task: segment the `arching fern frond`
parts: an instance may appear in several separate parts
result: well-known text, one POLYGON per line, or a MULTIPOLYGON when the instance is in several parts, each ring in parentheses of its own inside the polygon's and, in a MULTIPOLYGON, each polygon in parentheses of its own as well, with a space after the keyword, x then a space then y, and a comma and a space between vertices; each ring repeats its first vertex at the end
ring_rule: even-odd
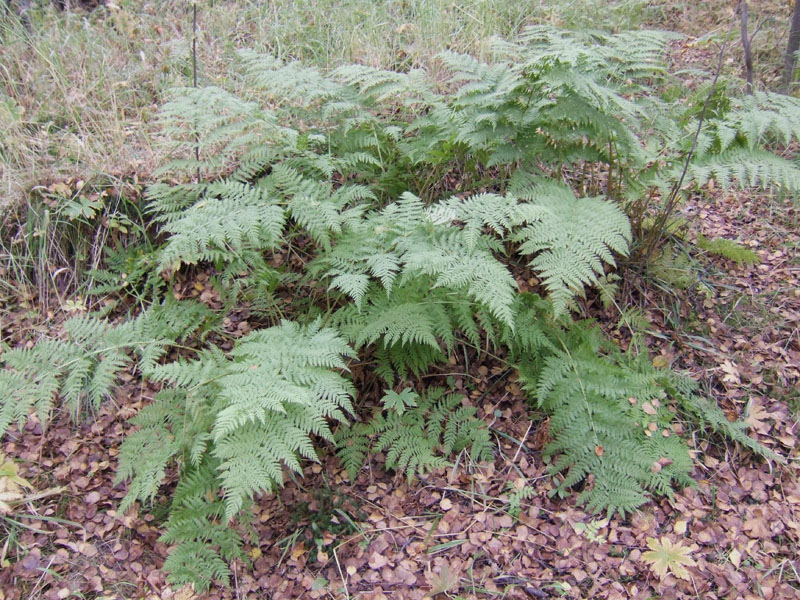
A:
POLYGON ((523 213, 524 225, 512 238, 520 243, 519 252, 525 255, 534 255, 530 264, 541 277, 554 304, 556 316, 565 311, 568 301, 575 294, 581 292, 584 286, 594 284, 603 273, 604 264, 615 265, 614 253, 626 255, 631 238, 630 222, 617 205, 599 198, 577 198, 568 187, 550 180, 540 180, 534 187, 525 191, 521 197, 530 202, 523 213))

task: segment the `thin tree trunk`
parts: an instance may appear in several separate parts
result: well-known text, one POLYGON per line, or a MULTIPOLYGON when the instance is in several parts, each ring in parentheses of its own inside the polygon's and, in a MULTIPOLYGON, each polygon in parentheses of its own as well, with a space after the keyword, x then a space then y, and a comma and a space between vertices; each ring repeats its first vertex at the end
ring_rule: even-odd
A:
POLYGON ((750 38, 748 36, 748 8, 746 0, 740 1, 741 17, 741 41, 743 46, 747 85, 746 90, 749 95, 753 95, 753 69, 750 38))
POLYGON ((795 0, 795 4, 785 58, 784 70, 782 79, 781 90, 784 93, 789 93, 793 78, 796 62, 796 54, 800 48, 800 0, 795 0))

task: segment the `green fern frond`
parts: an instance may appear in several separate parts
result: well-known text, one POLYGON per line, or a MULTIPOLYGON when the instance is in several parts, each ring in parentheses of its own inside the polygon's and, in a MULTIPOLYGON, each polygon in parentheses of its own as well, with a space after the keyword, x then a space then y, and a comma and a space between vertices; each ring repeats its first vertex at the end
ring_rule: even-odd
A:
POLYGON ((615 265, 614 252, 626 256, 631 238, 630 224, 627 218, 616 205, 598 198, 577 198, 569 188, 557 183, 543 180, 522 198, 529 201, 527 213, 523 213, 525 225, 516 233, 513 239, 520 243, 519 252, 525 255, 535 255, 530 264, 539 275, 552 298, 556 315, 565 311, 568 301, 586 285, 593 285, 604 272, 604 264, 615 265))
POLYGON ((461 405, 462 397, 446 393, 443 388, 430 388, 421 396, 415 396, 415 404, 404 406, 402 411, 390 409, 384 414, 378 413, 367 423, 360 423, 336 433, 337 452, 353 481, 368 453, 386 451, 386 467, 406 474, 409 480, 450 464, 446 457, 468 450, 474 462, 490 461, 493 456, 493 450, 488 430, 483 422, 475 417, 476 407, 461 405))
MULTIPOLYGON (((181 438, 183 451, 196 453, 195 461, 206 452, 210 453, 218 464, 219 482, 225 497, 225 519, 230 520, 241 508, 245 500, 257 493, 270 491, 283 484, 283 467, 301 472, 300 457, 316 461, 316 455, 310 435, 332 439, 328 420, 345 420, 345 412, 352 412, 351 397, 355 394, 352 385, 335 371, 346 369, 345 358, 353 356, 353 352, 337 333, 316 323, 303 327, 285 320, 280 326, 256 331, 239 340, 229 359, 217 351, 206 350, 193 361, 179 361, 154 368, 150 376, 155 381, 168 381, 185 390, 185 399, 196 398, 192 422, 193 428, 178 435, 174 428, 158 422, 141 431, 159 431, 181 438), (203 440, 198 448, 195 441, 199 435, 203 440)), ((136 490, 151 491, 156 478, 154 472, 131 462, 125 473, 132 478, 136 490)))
POLYGON ((164 543, 175 544, 165 562, 169 582, 178 585, 192 583, 199 592, 206 591, 213 582, 229 586, 230 570, 228 565, 233 559, 243 559, 242 540, 238 532, 223 520, 224 504, 217 494, 214 464, 205 463, 196 468, 187 469, 175 492, 170 508, 170 515, 166 523, 166 531, 158 540, 164 543))
POLYGON ((777 188, 792 192, 800 191, 800 169, 792 162, 765 150, 742 148, 733 148, 719 154, 709 154, 694 161, 689 166, 687 179, 699 186, 705 185, 712 176, 724 187, 730 187, 735 180, 741 187, 777 188))
POLYGON ((75 418, 88 406, 96 408, 112 393, 121 372, 136 365, 144 370, 151 368, 169 346, 185 335, 190 335, 204 324, 209 316, 208 308, 196 309, 193 303, 166 301, 161 304, 152 306, 134 319, 115 326, 104 320, 90 315, 75 317, 64 324, 66 338, 62 340, 43 340, 30 349, 8 350, 1 356, 5 369, 0 370, 0 390, 3 394, 0 404, 0 434, 12 423, 24 424, 31 410, 35 410, 41 422, 46 425, 57 396, 61 396, 75 418))
POLYGON ((280 243, 285 221, 285 211, 280 207, 259 188, 233 182, 223 182, 207 188, 205 195, 190 208, 183 211, 181 216, 166 225, 165 230, 172 234, 160 254, 159 269, 176 268, 181 264, 195 264, 201 261, 224 261, 231 255, 235 255, 246 249, 272 249, 280 243))
POLYGON ((761 261, 760 257, 753 251, 731 240, 721 238, 713 240, 709 240, 700 234, 697 239, 697 246, 702 249, 712 254, 736 261, 740 266, 743 264, 756 264, 761 261))

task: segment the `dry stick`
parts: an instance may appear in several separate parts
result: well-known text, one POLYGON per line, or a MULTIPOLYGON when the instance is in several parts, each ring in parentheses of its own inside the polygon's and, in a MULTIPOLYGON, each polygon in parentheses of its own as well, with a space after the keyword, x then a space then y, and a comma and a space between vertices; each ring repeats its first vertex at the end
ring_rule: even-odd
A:
POLYGON ((747 86, 746 84, 747 95, 753 95, 753 67, 751 49, 751 44, 752 38, 748 38, 748 8, 746 0, 740 1, 741 13, 741 40, 744 52, 744 56, 746 76, 747 86))
POLYGON ((527 439, 533 424, 533 421, 531 421, 521 441, 520 442, 516 452, 512 459, 512 463, 516 463, 517 459, 524 444, 527 439))
MULTIPOLYGON (((193 28, 192 51, 193 86, 196 90, 197 86, 197 59, 196 52, 197 30, 197 3, 195 0, 192 5, 193 11, 193 28)), ((195 157, 198 165, 196 175, 197 183, 200 183, 199 148, 199 134, 195 128, 195 157)))
POLYGON ((796 62, 796 54, 800 48, 800 0, 795 0, 795 5, 792 18, 786 52, 784 62, 784 70, 782 78, 781 89, 782 93, 787 94, 789 93, 794 73, 796 62))
POLYGON ((345 594, 346 600, 350 600, 349 590, 347 584, 347 578, 345 577, 345 573, 342 569, 338 556, 336 547, 333 547, 332 550, 333 554, 340 577, 342 581, 343 587, 345 594))
POLYGON ((717 66, 711 88, 702 109, 691 148, 687 154, 681 174, 678 180, 671 189, 665 208, 655 221, 652 235, 646 247, 643 255, 644 263, 646 264, 664 236, 664 231, 669 219, 676 208, 680 191, 688 171, 689 165, 696 149, 708 107, 716 89, 722 66, 724 56, 733 26, 736 19, 736 14, 734 14, 719 54, 717 66))

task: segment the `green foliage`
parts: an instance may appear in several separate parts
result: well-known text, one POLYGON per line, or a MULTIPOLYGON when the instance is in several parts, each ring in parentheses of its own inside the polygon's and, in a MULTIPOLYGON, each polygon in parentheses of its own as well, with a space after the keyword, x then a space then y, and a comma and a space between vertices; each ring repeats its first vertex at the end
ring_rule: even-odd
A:
POLYGON ((94 279, 94 283, 88 292, 93 295, 110 295, 115 294, 132 296, 144 305, 152 298, 160 298, 165 294, 166 282, 159 274, 155 268, 158 253, 154 251, 148 251, 137 245, 131 247, 116 249, 107 246, 105 259, 106 268, 93 270, 88 273, 94 279))
POLYGON ((150 373, 150 379, 171 383, 174 387, 136 418, 140 430, 125 441, 120 453, 120 478, 131 478, 132 483, 123 505, 128 507, 135 499, 148 500, 155 495, 166 465, 174 455, 182 457, 195 467, 211 456, 217 464, 217 483, 224 496, 224 518, 229 521, 255 493, 270 491, 283 484, 283 467, 301 473, 300 459, 318 460, 310 435, 332 440, 328 419, 345 420, 345 412, 351 412, 352 385, 334 370, 346 368, 344 358, 354 354, 334 330, 321 327, 318 323, 303 327, 285 320, 280 326, 255 331, 238 341, 229 358, 217 351, 205 351, 194 361, 180 361, 154 367, 150 373))
POLYGON ((191 361, 179 361, 152 368, 150 378, 173 384, 133 419, 139 430, 129 435, 121 447, 118 480, 130 480, 128 492, 120 508, 124 510, 137 500, 150 501, 155 498, 169 465, 175 463, 181 468, 180 482, 174 496, 163 541, 180 544, 166 561, 173 581, 180 583, 191 581, 207 587, 210 580, 228 581, 228 561, 240 555, 238 534, 228 524, 257 493, 267 492, 283 485, 284 469, 302 472, 301 459, 318 460, 311 436, 333 440, 328 420, 344 421, 346 412, 351 412, 352 385, 336 371, 346 368, 344 359, 354 353, 334 331, 316 324, 303 327, 285 320, 280 326, 258 330, 239 340, 228 358, 217 350, 207 350, 191 361))
POLYGON ((564 311, 568 302, 574 294, 582 292, 584 286, 597 283, 599 277, 604 276, 604 264, 615 265, 614 253, 626 255, 631 238, 630 224, 618 207, 599 198, 576 198, 570 189, 559 183, 541 181, 533 186, 529 186, 520 196, 531 201, 530 207, 536 209, 536 219, 516 234, 515 241, 521 242, 519 252, 526 255, 535 255, 530 265, 542 279, 551 296, 556 314, 564 311))
POLYGON ((387 411, 396 413, 401 417, 403 415, 407 407, 418 407, 417 401, 418 395, 410 388, 405 388, 399 393, 389 389, 383 399, 384 406, 387 411))
POLYGON ((531 363, 521 368, 521 377, 541 407, 551 413, 550 432, 553 439, 545 450, 545 456, 555 457, 550 466, 551 473, 561 475, 555 494, 562 496, 569 494, 571 488, 593 476, 594 482, 586 485, 578 498, 593 511, 604 509, 624 515, 647 501, 647 492, 671 495, 674 485, 690 485, 691 460, 683 441, 672 433, 670 422, 673 415, 667 408, 668 398, 662 381, 663 377, 646 359, 631 360, 600 337, 596 329, 577 325, 558 337, 561 349, 535 364, 531 363))
MULTIPOLYGON (((463 398, 434 387, 417 394, 408 384, 464 345, 495 350, 518 372, 532 401, 550 415, 552 440, 545 451, 561 497, 582 486, 579 499, 591 509, 628 514, 650 498, 691 483, 689 451, 670 426, 677 410, 762 454, 774 458, 685 381, 621 351, 589 323, 574 323, 568 310, 589 285, 611 289, 616 261, 636 243, 626 209, 640 234, 652 205, 679 178, 704 97, 663 100, 653 91, 669 78, 662 56, 671 34, 644 31, 619 34, 577 33, 537 25, 512 42, 496 42, 490 62, 450 52, 441 55, 445 79, 435 84, 419 69, 402 73, 348 65, 328 74, 252 52, 240 53, 243 76, 238 94, 212 87, 177 89, 161 113, 162 130, 172 141, 172 160, 162 171, 170 180, 148 188, 148 209, 163 242, 155 250, 110 252, 108 259, 131 278, 126 286, 107 271, 96 275, 104 292, 133 290, 140 303, 164 294, 170 277, 200 268, 211 270, 225 309, 257 313, 256 329, 230 346, 198 335, 214 319, 205 305, 165 301, 118 325, 87 316, 68 322, 64 340, 46 340, 29 350, 6 350, 0 375, 0 431, 36 411, 44 422, 60 394, 74 413, 112 393, 119 372, 135 364, 143 376, 163 389, 133 420, 137 428, 121 447, 118 479, 130 486, 120 508, 155 501, 174 472, 177 481, 162 541, 176 545, 165 564, 173 583, 194 582, 200 589, 229 579, 229 561, 243 558, 238 530, 247 520, 249 503, 283 485, 285 471, 301 473, 304 461, 315 461, 323 443, 330 441, 353 479, 371 453, 384 452, 386 466, 412 479, 447 465, 451 455, 466 452, 475 463, 493 458, 489 430, 463 398), (374 371, 392 386, 370 418, 347 425, 355 389, 345 375, 350 357, 374 371), (519 292, 515 276, 525 261, 548 296, 519 292), (190 345, 168 358, 178 341, 190 345)), ((696 186, 713 177, 721 182, 800 189, 797 167, 767 149, 797 139, 796 102, 763 95, 738 101, 718 91, 687 175, 696 186)), ((516 514, 532 488, 526 485, 511 495, 510 510, 516 514)))
POLYGON ((721 238, 710 240, 699 234, 696 242, 698 247, 712 254, 736 261, 738 265, 749 264, 756 264, 760 262, 760 257, 753 251, 731 240, 721 238))
POLYGON ((508 511, 510 515, 516 519, 518 519, 522 509, 522 502, 527 499, 535 495, 536 491, 534 487, 527 485, 523 485, 517 488, 513 486, 508 495, 508 511))
POLYGON ((467 450, 473 461, 480 462, 491 459, 493 455, 488 429, 483 422, 476 418, 476 407, 463 404, 463 397, 453 394, 447 394, 443 388, 429 388, 421 397, 407 387, 399 394, 389 389, 383 399, 384 409, 378 412, 368 421, 341 428, 336 433, 337 451, 351 479, 355 479, 369 453, 386 451, 386 467, 404 473, 410 481, 432 470, 446 467, 450 464, 446 457, 467 450))
POLYGON ((177 585, 191 583, 201 592, 207 590, 213 580, 229 586, 230 573, 229 562, 235 559, 245 559, 241 548, 242 540, 237 531, 229 526, 225 517, 225 502, 217 496, 214 462, 205 462, 195 467, 186 468, 175 490, 165 531, 159 540, 175 546, 163 564, 169 575, 169 581, 177 585))
POLYGON ((90 316, 75 317, 66 322, 64 339, 42 340, 33 347, 5 351, 1 356, 5 367, 0 373, 0 394, 3 399, 0 409, 0 433, 4 433, 11 423, 23 425, 32 409, 44 425, 48 422, 57 395, 64 399, 72 416, 76 418, 86 409, 98 407, 102 400, 112 393, 117 382, 119 373, 135 364, 145 371, 153 367, 171 345, 188 337, 210 322, 211 314, 206 307, 190 302, 165 301, 148 309, 135 318, 113 327, 108 321, 90 316))

